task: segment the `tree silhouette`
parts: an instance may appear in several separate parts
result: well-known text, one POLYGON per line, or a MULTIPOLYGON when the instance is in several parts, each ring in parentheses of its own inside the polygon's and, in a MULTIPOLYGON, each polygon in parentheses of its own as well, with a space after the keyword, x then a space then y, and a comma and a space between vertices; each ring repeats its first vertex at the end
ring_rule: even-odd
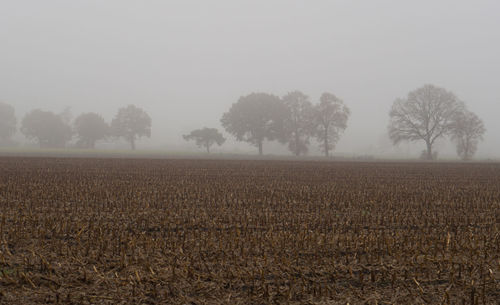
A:
POLYGON ((79 143, 81 147, 94 149, 96 141, 104 139, 108 135, 110 131, 110 127, 99 114, 95 113, 84 113, 79 116, 75 119, 74 126, 76 133, 79 138, 79 143))
POLYGON ((288 149, 297 156, 306 154, 308 150, 309 138, 313 133, 311 121, 312 119, 312 110, 313 108, 311 103, 306 95, 299 91, 293 91, 284 96, 282 99, 288 110, 285 120, 285 127, 288 138, 288 149))
POLYGON ((321 148, 327 157, 329 156, 329 152, 334 149, 337 142, 340 138, 340 134, 346 129, 348 119, 350 115, 350 110, 344 104, 342 100, 330 93, 323 93, 320 99, 320 103, 314 106, 313 111, 314 135, 321 144, 321 148))
POLYGON ((39 109, 30 111, 23 119, 22 122, 21 131, 27 138, 36 139, 40 146, 41 147, 64 147, 67 141, 71 139, 72 135, 72 131, 70 126, 64 122, 63 118, 60 116, 48 111, 43 111, 39 109))
POLYGON ((253 93, 242 97, 235 103, 231 107, 228 112, 224 113, 221 119, 221 123, 227 132, 235 136, 238 141, 245 141, 259 148, 259 155, 263 155, 263 144, 264 140, 278 140, 282 142, 286 141, 286 135, 284 131, 284 122, 286 115, 287 109, 279 97, 265 93, 253 93))
POLYGON ((477 115, 469 111, 466 110, 459 113, 454 119, 451 129, 451 138, 456 144, 457 153, 464 161, 471 160, 477 149, 478 142, 483 139, 483 136, 486 130, 482 121, 477 115))
POLYGON ((131 145, 131 149, 135 151, 136 145, 136 140, 141 137, 151 137, 151 127, 152 121, 150 117, 144 110, 133 105, 129 105, 126 107, 120 108, 114 119, 112 121, 111 126, 112 134, 118 137, 123 137, 131 145))
POLYGON ((221 133, 217 129, 213 128, 209 128, 205 127, 206 128, 193 130, 190 134, 182 136, 187 141, 194 140, 198 147, 204 147, 209 154, 210 152, 210 147, 215 144, 221 146, 225 141, 225 139, 221 133))
POLYGON ((393 104, 390 113, 389 135, 394 144, 404 141, 414 141, 423 140, 426 144, 426 159, 431 160, 433 159, 432 147, 437 139, 450 133, 453 121, 457 114, 461 112, 464 108, 463 103, 459 102, 453 93, 441 88, 431 85, 426 85, 408 93, 407 99, 397 99, 393 104))

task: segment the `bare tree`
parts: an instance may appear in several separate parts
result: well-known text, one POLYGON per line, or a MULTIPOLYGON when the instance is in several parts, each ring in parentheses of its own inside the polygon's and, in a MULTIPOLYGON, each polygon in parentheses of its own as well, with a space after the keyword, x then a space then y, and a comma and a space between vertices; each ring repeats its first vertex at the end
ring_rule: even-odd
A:
POLYGON ((151 136, 151 127, 152 121, 150 117, 144 110, 133 105, 128 106, 119 109, 115 117, 112 121, 111 126, 112 134, 118 137, 122 137, 130 143, 132 150, 135 150, 136 146, 136 142, 137 138, 144 136, 149 137, 151 136))
POLYGON ((437 139, 446 135, 451 132, 454 117, 464 108, 463 103, 459 102, 453 93, 441 88, 431 85, 424 85, 424 86, 408 93, 407 99, 397 99, 393 104, 390 113, 389 135, 394 144, 404 141, 416 141, 423 140, 426 144, 426 159, 431 160, 433 159, 432 147, 437 139))
POLYGON ((182 137, 187 141, 194 140, 198 147, 204 147, 209 154, 210 152, 210 147, 214 144, 221 146, 226 140, 220 132, 215 128, 210 128, 204 127, 206 128, 194 130, 189 134, 182 137))
POLYGON ((285 106, 279 97, 265 93, 253 93, 242 97, 235 103, 231 107, 228 112, 224 113, 221 119, 221 123, 227 132, 235 136, 238 141, 244 141, 258 147, 260 156, 263 154, 263 144, 264 140, 277 140, 284 142, 286 137, 284 130, 284 122, 287 110, 285 106))
POLYGON ((311 123, 312 109, 312 105, 307 96, 299 91, 293 91, 284 96, 282 99, 285 105, 288 109, 288 115, 285 120, 285 128, 288 135, 288 149, 297 156, 307 153, 308 149, 309 139, 312 133, 311 123))
POLYGON ((0 102, 0 142, 6 143, 11 140, 11 136, 12 137, 16 131, 17 120, 15 116, 15 112, 14 108, 10 105, 5 103, 0 102))
POLYGON ((465 161, 471 159, 475 153, 477 149, 478 142, 483 139, 483 136, 486 130, 482 121, 477 115, 469 111, 466 110, 457 114, 452 125, 451 138, 456 144, 457 154, 465 161))
POLYGON ((331 150, 334 149, 337 142, 340 138, 340 134, 346 129, 348 119, 350 115, 350 111, 348 107, 344 105, 343 101, 331 93, 323 93, 320 99, 320 103, 313 108, 313 119, 314 133, 317 140, 321 143, 321 147, 327 158, 331 150))
POLYGON ((108 135, 110 130, 109 126, 99 114, 95 113, 84 113, 79 116, 75 119, 74 126, 75 131, 79 138, 79 146, 92 149, 96 147, 95 146, 96 141, 104 139, 108 135))

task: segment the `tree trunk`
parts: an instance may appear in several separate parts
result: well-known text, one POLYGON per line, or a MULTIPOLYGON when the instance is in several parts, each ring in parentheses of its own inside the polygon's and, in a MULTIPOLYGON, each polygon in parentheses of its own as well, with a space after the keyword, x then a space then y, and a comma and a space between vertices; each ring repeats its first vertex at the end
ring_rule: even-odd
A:
POLYGON ((432 143, 428 140, 426 140, 427 152, 427 158, 425 159, 429 160, 433 160, 432 151, 432 143))
POLYGON ((263 140, 259 139, 261 140, 258 140, 258 144, 259 154, 261 157, 263 154, 263 140))
POLYGON ((324 143, 325 155, 328 159, 329 155, 329 151, 328 134, 328 128, 325 128, 324 133, 324 143))
POLYGON ((295 155, 298 156, 300 155, 300 151, 299 140, 300 142, 299 134, 296 129, 295 134, 295 155))
POLYGON ((470 149, 470 144, 469 139, 470 138, 466 137, 464 148, 464 152, 463 161, 469 161, 470 157, 470 151, 469 153, 470 149))
POLYGON ((210 145, 207 143, 205 144, 207 153, 210 154, 210 145))

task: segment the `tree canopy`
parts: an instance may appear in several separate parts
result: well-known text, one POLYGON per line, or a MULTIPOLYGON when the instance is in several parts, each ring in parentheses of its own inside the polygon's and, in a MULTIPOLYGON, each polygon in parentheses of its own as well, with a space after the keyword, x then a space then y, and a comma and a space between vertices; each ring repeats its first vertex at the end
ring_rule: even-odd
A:
POLYGON ((464 110, 456 115, 451 126, 451 139, 455 142, 457 153, 464 161, 471 159, 475 153, 477 149, 478 142, 483 139, 483 136, 486 130, 482 121, 477 115, 467 110, 464 110))
POLYGON ((21 131, 27 138, 34 139, 39 143, 40 147, 64 147, 67 142, 72 138, 72 130, 70 126, 64 122, 62 117, 51 112, 38 109, 36 109, 26 114, 22 121, 21 131))
POLYGON ((220 132, 215 128, 210 128, 204 127, 206 128, 193 130, 190 134, 182 136, 187 141, 194 140, 198 147, 204 147, 209 154, 210 152, 210 147, 215 144, 221 146, 226 140, 220 132))
POLYGON ((347 128, 347 122, 350 115, 350 109, 344 104, 342 100, 330 93, 323 93, 320 99, 320 103, 314 106, 312 117, 313 118, 314 134, 317 139, 321 144, 320 147, 327 157, 329 156, 329 152, 333 149, 340 138, 341 133, 347 128))
POLYGON ((457 114, 463 110, 464 106, 453 93, 442 88, 429 84, 408 93, 407 99, 397 99, 393 104, 390 113, 389 135, 394 144, 404 141, 414 141, 423 140, 426 144, 426 151, 427 159, 431 160, 433 157, 432 147, 437 139, 449 134, 452 128, 453 121, 457 114))
POLYGON ((151 129, 152 121, 150 117, 144 110, 133 105, 129 105, 126 107, 120 108, 114 119, 112 121, 111 126, 112 134, 118 137, 123 137, 126 141, 130 143, 132 149, 135 150, 136 146, 136 140, 141 137, 151 137, 151 129))
POLYGON ((96 113, 91 112, 82 114, 76 118, 74 124, 74 128, 79 139, 78 146, 86 148, 95 148, 95 143, 100 140, 104 139, 108 135, 110 131, 110 127, 100 115, 96 113))
POLYGON ((284 123, 287 134, 289 150, 297 156, 305 154, 308 152, 309 137, 312 135, 312 104, 307 96, 303 93, 299 91, 293 91, 284 96, 282 99, 288 110, 284 123))
POLYGON ((244 141, 258 147, 260 156, 263 154, 263 144, 264 140, 278 140, 282 142, 286 141, 286 134, 284 131, 284 121, 286 117, 287 109, 279 97, 265 93, 253 93, 242 97, 235 103, 231 107, 228 112, 224 113, 221 119, 221 124, 229 134, 235 136, 238 141, 244 141))

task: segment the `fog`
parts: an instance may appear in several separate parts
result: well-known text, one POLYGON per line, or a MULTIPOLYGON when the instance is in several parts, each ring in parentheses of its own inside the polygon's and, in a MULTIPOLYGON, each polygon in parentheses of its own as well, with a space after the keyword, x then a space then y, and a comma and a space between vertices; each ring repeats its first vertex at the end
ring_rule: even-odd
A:
MULTIPOLYGON (((175 150, 197 150, 194 145, 183 140, 182 135, 203 126, 221 128, 219 119, 239 97, 254 92, 266 92, 282 96, 291 90, 300 90, 309 96, 315 104, 323 92, 333 92, 352 110, 348 126, 337 146, 336 153, 417 156, 424 147, 423 143, 392 147, 387 135, 388 113, 394 100, 427 83, 451 90, 483 120, 487 131, 476 155, 482 158, 498 158, 500 154, 500 86, 500 1, 351 1, 294 1, 290 0, 244 1, 231 0, 197 1, 62 0, 28 1, 0 1, 0 100, 15 106, 18 122, 27 111, 36 108, 60 112, 69 106, 74 117, 83 112, 96 111, 110 122, 119 107, 134 103, 149 113, 153 121, 151 139, 138 141, 141 148, 175 150)), ((215 151, 254 152, 256 148, 236 141, 227 133, 228 142, 215 151)), ((454 147, 443 140, 436 149, 454 156, 454 147)), ((273 144, 265 148, 265 153, 289 153, 273 144)))

